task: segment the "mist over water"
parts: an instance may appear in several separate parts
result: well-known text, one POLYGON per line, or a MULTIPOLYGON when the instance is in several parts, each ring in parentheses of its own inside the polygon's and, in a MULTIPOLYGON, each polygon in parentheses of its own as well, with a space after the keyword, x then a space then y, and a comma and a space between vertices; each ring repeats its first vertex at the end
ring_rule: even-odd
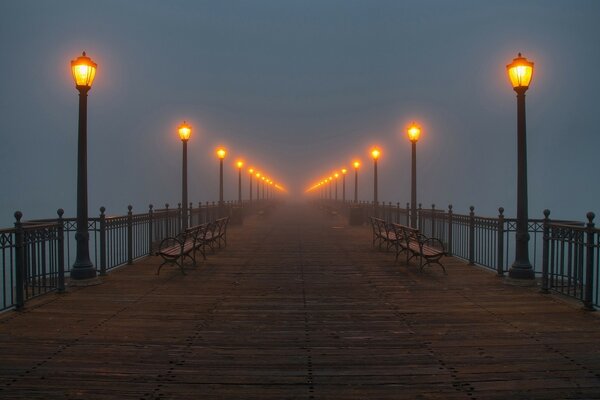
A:
MULTIPOLYGON (((218 161, 213 151, 221 145, 228 149, 225 172, 225 200, 237 200, 237 158, 264 172, 289 189, 289 200, 302 196, 305 189, 334 170, 348 167, 347 196, 353 191, 351 160, 360 158, 359 199, 372 201, 373 172, 368 150, 375 144, 383 149, 379 164, 379 200, 405 203, 410 200, 410 145, 403 130, 414 119, 424 128, 418 147, 418 200, 425 207, 445 208, 451 203, 456 213, 466 213, 472 204, 479 215, 496 216, 501 205, 511 217, 516 209, 516 99, 506 76, 505 67, 519 52, 536 63, 533 81, 527 95, 529 216, 539 218, 547 207, 555 218, 584 220, 586 211, 600 212, 600 191, 597 180, 600 117, 596 99, 600 91, 599 2, 581 1, 507 1, 500 3, 461 1, 333 1, 273 2, 122 1, 0 2, 0 44, 5 56, 0 64, 0 227, 12 226, 14 210, 22 210, 25 219, 55 217, 57 208, 64 208, 67 216, 75 216, 77 127, 77 97, 68 64, 84 50, 98 63, 98 73, 88 99, 88 169, 90 217, 104 205, 109 216, 125 214, 130 203, 136 213, 168 203, 174 208, 181 199, 181 144, 175 128, 185 119, 194 128, 188 146, 189 201, 196 203, 218 200, 218 161)), ((248 198, 248 174, 244 174, 243 197, 248 198)))

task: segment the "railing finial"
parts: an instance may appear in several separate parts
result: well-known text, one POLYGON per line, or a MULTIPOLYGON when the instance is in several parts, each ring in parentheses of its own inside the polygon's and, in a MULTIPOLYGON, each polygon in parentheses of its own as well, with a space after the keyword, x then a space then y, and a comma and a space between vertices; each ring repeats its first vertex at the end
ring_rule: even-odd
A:
POLYGON ((58 214, 59 218, 63 218, 62 217, 64 214, 64 209, 60 208, 57 211, 57 216, 58 214))
POLYGON ((593 222, 594 217, 595 219, 595 214, 591 211, 587 213, 586 216, 590 224, 594 223, 593 222))
POLYGON ((23 215, 21 211, 16 211, 14 214, 14 216, 17 221, 17 222, 21 222, 20 221, 23 215))

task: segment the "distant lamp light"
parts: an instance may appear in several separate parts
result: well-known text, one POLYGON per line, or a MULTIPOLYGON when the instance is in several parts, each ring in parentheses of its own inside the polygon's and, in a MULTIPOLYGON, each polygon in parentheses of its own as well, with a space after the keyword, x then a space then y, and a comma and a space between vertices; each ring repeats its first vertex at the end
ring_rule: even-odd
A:
POLYGON ((354 168, 357 169, 360 167, 360 162, 358 161, 354 161, 353 164, 354 168))
POLYGON ((421 129, 417 124, 413 122, 407 131, 408 137, 411 142, 417 142, 419 139, 421 133, 421 129))
POLYGON ((339 176, 340 175, 336 172, 335 174, 334 172, 334 177, 337 179, 339 176))
POLYGON ((83 51, 81 56, 71 61, 71 68, 74 80, 77 88, 91 88, 94 79, 96 74, 97 64, 91 60, 91 58, 87 57, 85 51, 83 51))
POLYGON ((237 164, 237 167, 241 169, 243 166, 243 162, 241 161, 237 161, 236 166, 237 164))
POLYGON ((380 157, 381 153, 379 149, 376 148, 371 151, 372 158, 376 160, 380 157))
POLYGON ((226 150, 224 148, 221 148, 217 149, 216 153, 219 159, 224 159, 226 155, 226 150))
POLYGON ((179 136, 182 141, 185 141, 189 140, 191 133, 191 127, 184 121, 182 125, 179 126, 178 130, 179 136))
POLYGON ((342 174, 346 175, 347 173, 347 168, 346 170, 345 168, 341 170, 342 174))
POLYGON ((533 73, 533 69, 534 63, 529 61, 518 52, 518 57, 513 59, 512 63, 508 64, 506 68, 507 68, 508 75, 514 90, 527 90, 530 84, 532 77, 533 73))
POLYGON ((251 168, 248 170, 249 174, 252 174, 250 175, 254 174, 254 170, 255 169, 251 168))

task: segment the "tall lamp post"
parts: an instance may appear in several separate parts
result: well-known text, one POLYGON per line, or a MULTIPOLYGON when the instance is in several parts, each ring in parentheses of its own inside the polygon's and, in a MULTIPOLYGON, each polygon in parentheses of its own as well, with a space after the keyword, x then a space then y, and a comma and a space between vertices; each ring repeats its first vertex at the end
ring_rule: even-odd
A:
POLYGON ((88 209, 87 168, 87 96, 94 80, 97 68, 97 64, 88 57, 84 51, 81 56, 71 61, 71 68, 76 87, 79 92, 78 149, 77 184, 77 228, 76 237, 77 243, 76 258, 70 274, 71 278, 76 280, 87 279, 96 277, 96 271, 90 259, 89 252, 88 209))
POLYGON ((354 203, 358 203, 358 171, 360 166, 360 162, 358 161, 354 161, 353 164, 355 171, 355 176, 354 195, 354 203))
POLYGON ((411 216, 410 220, 412 229, 417 227, 416 190, 416 146, 420 136, 421 130, 419 126, 414 123, 408 128, 407 133, 412 146, 411 167, 411 216))
POLYGON ((222 208, 224 203, 223 184, 223 161, 226 155, 226 151, 224 148, 220 148, 216 150, 217 158, 218 156, 220 162, 219 187, 219 207, 222 208))
POLYGON ((265 200, 265 183, 266 179, 264 175, 261 177, 262 183, 262 200, 265 200))
POLYGON ((252 203, 253 197, 252 182, 252 178, 254 174, 254 170, 255 169, 251 168, 248 170, 249 176, 249 199, 250 203, 252 203))
POLYGON ((346 201, 346 192, 345 177, 347 173, 347 169, 344 168, 341 170, 342 174, 342 202, 345 203, 346 201))
POLYGON ((182 201, 182 216, 181 214, 182 232, 188 227, 188 200, 187 181, 187 141, 189 140, 191 133, 191 127, 187 125, 185 121, 179 126, 178 130, 179 136, 182 142, 182 201))
POLYGON ((535 275, 529 259, 529 253, 528 244, 529 240, 528 225, 527 163, 526 138, 526 127, 525 94, 530 84, 532 78, 534 63, 529 61, 518 53, 518 57, 514 59, 507 67, 508 76, 517 95, 517 156, 518 160, 517 181, 517 227, 516 236, 515 259, 509 271, 509 277, 516 279, 534 279, 535 275))
POLYGON ((374 190, 373 203, 375 210, 375 216, 377 216, 378 198, 378 159, 379 158, 381 153, 379 149, 375 148, 371 152, 374 162, 374 190))
POLYGON ((335 197, 334 199, 337 203, 338 199, 338 181, 339 175, 336 171, 336 173, 334 173, 335 183, 335 197))
POLYGON ((332 197, 333 182, 332 184, 333 178, 331 175, 328 179, 329 185, 329 200, 332 200, 333 196, 332 197))
POLYGON ((256 178, 256 200, 259 201, 260 199, 259 189, 260 183, 260 179, 261 175, 258 171, 255 176, 256 176, 257 180, 256 178))
POLYGON ((236 164, 238 168, 238 202, 241 206, 242 202, 242 172, 243 162, 238 160, 236 164))

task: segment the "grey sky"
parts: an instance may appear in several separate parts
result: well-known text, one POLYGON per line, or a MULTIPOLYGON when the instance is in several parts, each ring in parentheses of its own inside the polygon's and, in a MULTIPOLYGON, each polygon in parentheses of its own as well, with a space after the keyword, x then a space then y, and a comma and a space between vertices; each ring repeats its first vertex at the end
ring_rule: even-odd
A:
POLYGON ((181 145, 175 129, 184 118, 194 126, 189 145, 190 201, 216 200, 218 171, 213 149, 221 143, 229 149, 226 199, 236 198, 234 162, 238 156, 267 171, 298 194, 313 180, 359 156, 362 161, 360 198, 372 199, 372 168, 366 153, 372 144, 382 145, 380 200, 409 201, 409 145, 402 128, 414 118, 425 128, 418 146, 419 201, 443 207, 452 202, 457 212, 465 212, 471 204, 482 214, 494 214, 500 205, 514 215, 516 176, 516 99, 505 75, 505 66, 520 51, 537 65, 527 99, 530 216, 541 216, 542 208, 551 208, 554 217, 582 219, 588 210, 599 212, 600 189, 597 183, 600 114, 597 99, 600 92, 600 1, 278 1, 58 1, 4 0, 0 2, 0 168, 0 225, 12 225, 12 213, 19 208, 27 218, 50 217, 61 206, 72 216, 75 212, 77 97, 68 63, 84 50, 99 64, 97 77, 89 97, 89 173, 90 215, 104 204, 110 214, 123 214, 130 203, 135 211, 179 201, 181 145))

